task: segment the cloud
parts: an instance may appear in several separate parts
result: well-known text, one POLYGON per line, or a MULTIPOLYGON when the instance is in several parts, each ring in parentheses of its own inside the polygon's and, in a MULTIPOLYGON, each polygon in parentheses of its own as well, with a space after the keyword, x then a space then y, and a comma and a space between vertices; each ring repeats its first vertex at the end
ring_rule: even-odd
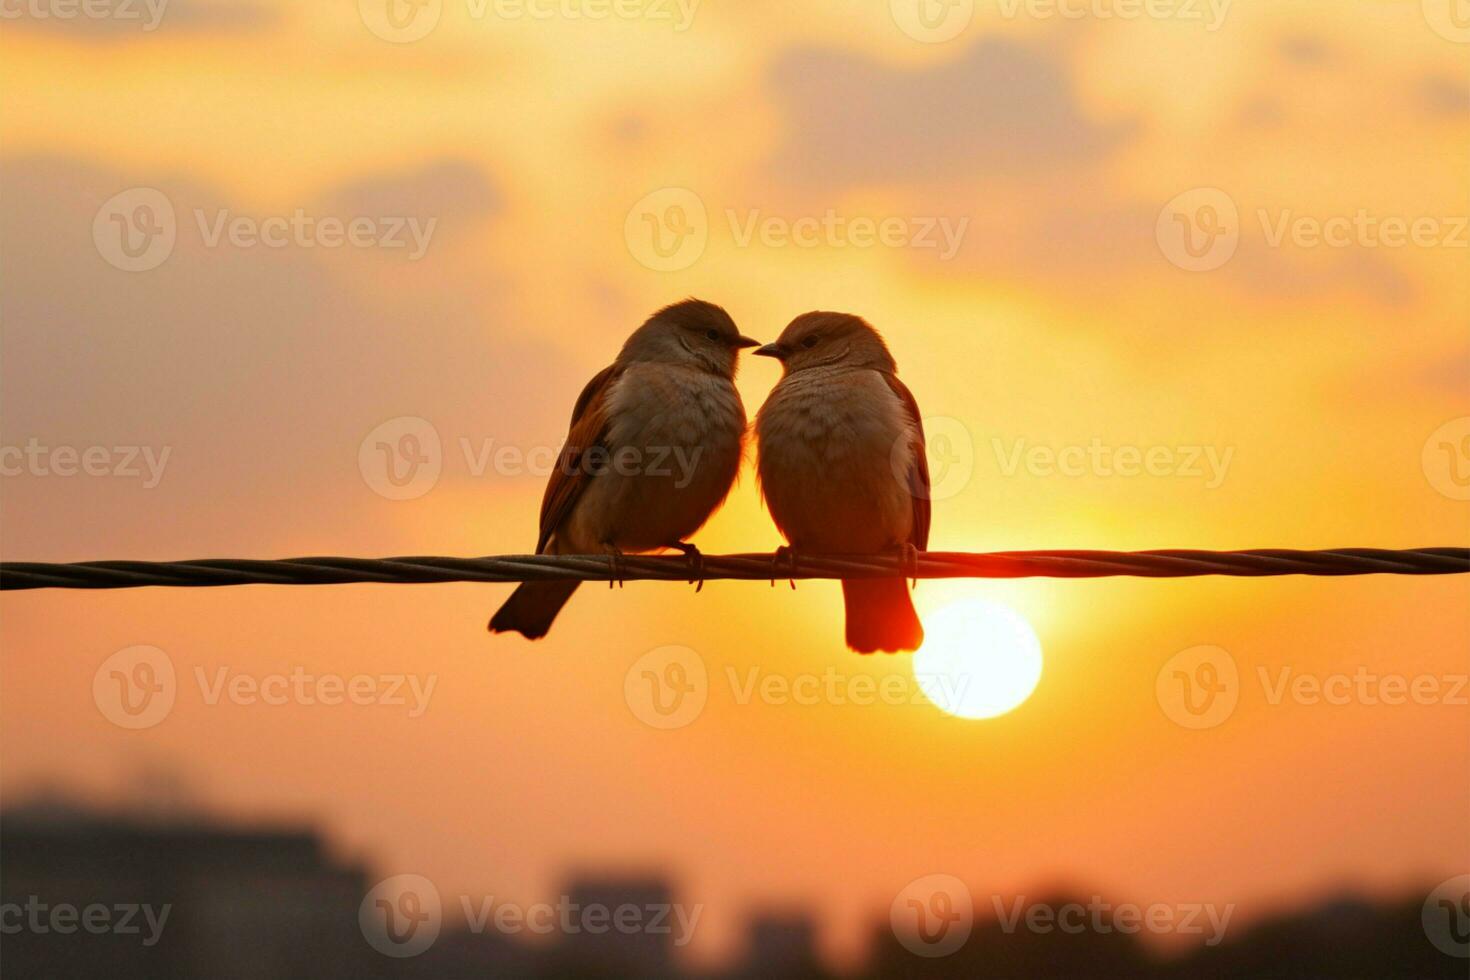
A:
POLYGON ((1470 115, 1470 88, 1465 82, 1446 75, 1429 75, 1421 81, 1419 88, 1420 101, 1433 114, 1446 116, 1459 117, 1470 115))
POLYGON ((1333 50, 1321 37, 1303 34, 1293 34, 1281 39, 1278 50, 1285 59, 1296 64, 1306 66, 1322 66, 1333 59, 1333 50))
MULTIPOLYGON (((245 213, 216 188, 179 177, 146 181, 169 198, 177 214, 178 240, 167 260, 151 271, 128 273, 107 264, 93 238, 94 219, 113 194, 145 182, 101 164, 69 157, 23 157, 0 161, 0 251, 7 256, 6 288, 0 295, 0 415, 6 419, 5 445, 24 445, 32 436, 45 445, 170 447, 169 469, 157 488, 145 491, 127 480, 6 478, 5 496, 13 547, 38 556, 96 557, 99 547, 138 555, 257 548, 281 534, 314 541, 361 533, 360 511, 383 505, 358 473, 357 453, 364 436, 388 418, 419 415, 439 426, 447 453, 458 452, 458 437, 505 442, 554 439, 565 430, 565 404, 548 404, 546 390, 575 392, 584 379, 551 339, 529 329, 512 282, 498 273, 478 235, 457 250, 438 243, 416 264, 369 249, 208 245, 195 214, 245 213)), ((367 178, 351 186, 363 188, 457 188, 484 187, 457 164, 432 167, 426 173, 460 174, 455 180, 407 181, 390 177, 367 178)), ((386 194, 361 198, 382 203, 433 199, 386 194)), ((462 465, 446 472, 445 482, 467 478, 462 465)))
POLYGON ((1133 133, 1133 125, 1105 125, 1090 121, 1078 100, 1070 67, 1043 50, 1000 39, 978 42, 957 60, 916 69, 888 66, 867 57, 829 49, 806 48, 789 51, 772 66, 768 84, 786 119, 786 135, 771 164, 774 172, 798 184, 914 184, 984 173, 1011 175, 1100 161, 1133 133))
POLYGON ((480 167, 462 160, 441 160, 416 171, 373 176, 346 183, 327 194, 324 204, 339 216, 414 216, 437 219, 440 226, 463 226, 498 214, 504 201, 500 192, 480 167))

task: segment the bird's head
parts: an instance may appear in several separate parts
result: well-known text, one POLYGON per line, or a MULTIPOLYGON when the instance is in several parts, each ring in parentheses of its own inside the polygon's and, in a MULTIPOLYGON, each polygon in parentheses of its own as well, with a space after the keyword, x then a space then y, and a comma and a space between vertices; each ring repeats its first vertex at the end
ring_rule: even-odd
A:
POLYGON ((733 379, 736 372, 739 350, 759 346, 759 341, 741 335, 732 318, 722 307, 702 300, 688 299, 659 310, 634 332, 623 347, 620 360, 677 364, 704 370, 733 379))
POLYGON ((754 353, 780 359, 786 374, 814 367, 836 365, 864 368, 892 372, 896 370, 896 365, 881 336, 867 321, 856 315, 823 311, 814 311, 799 316, 790 323, 775 342, 757 349, 754 353))

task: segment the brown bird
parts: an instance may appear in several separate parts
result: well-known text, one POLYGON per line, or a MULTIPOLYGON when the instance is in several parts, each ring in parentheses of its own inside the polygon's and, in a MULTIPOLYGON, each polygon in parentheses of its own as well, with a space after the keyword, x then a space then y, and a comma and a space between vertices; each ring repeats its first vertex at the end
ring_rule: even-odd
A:
MULTIPOLYGON (((927 547, 930 524, 930 485, 921 418, 914 397, 896 375, 896 365, 880 334, 861 317, 819 310, 795 318, 775 342, 753 352, 781 360, 784 375, 758 413, 756 425, 759 483, 771 515, 795 554, 803 550, 836 553, 902 552, 911 555, 927 547)), ((859 652, 916 650, 924 637, 904 579, 843 580, 847 646, 859 652)))
MULTIPOLYGON (((573 409, 570 430, 543 497, 536 554, 620 554, 676 548, 688 555, 695 575, 699 566, 699 550, 686 542, 724 500, 738 475, 747 418, 734 384, 739 349, 758 346, 760 342, 741 335, 727 311, 711 303, 690 299, 659 310, 630 336, 613 364, 595 376, 582 391, 573 409)), ((533 640, 543 637, 578 585, 574 582, 539 582, 520 585, 488 623, 491 632, 515 631, 533 640)))

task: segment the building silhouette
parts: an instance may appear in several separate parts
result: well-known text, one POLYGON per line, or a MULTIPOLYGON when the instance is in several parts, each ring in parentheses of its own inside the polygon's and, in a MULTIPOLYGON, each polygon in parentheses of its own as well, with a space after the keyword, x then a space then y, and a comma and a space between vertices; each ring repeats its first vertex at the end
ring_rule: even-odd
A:
MULTIPOLYGON (((679 923, 665 919, 670 929, 616 928, 618 908, 643 909, 639 922, 652 924, 646 910, 673 907, 681 898, 666 878, 577 875, 562 891, 568 915, 549 936, 531 937, 502 933, 492 921, 464 922, 456 901, 445 898, 443 929, 416 955, 397 958, 375 949, 360 918, 376 879, 365 866, 332 854, 312 827, 239 827, 170 807, 152 812, 98 811, 53 796, 0 811, 0 969, 7 978, 189 978, 337 980, 499 978, 648 978, 652 980, 888 980, 892 978, 1128 978, 1132 980, 1329 977, 1370 980, 1466 978, 1468 961, 1435 948, 1423 922, 1426 892, 1390 903, 1347 895, 1227 932, 1222 942, 1162 958, 1136 935, 1104 930, 1035 932, 979 915, 965 944, 947 956, 926 959, 905 948, 885 916, 873 926, 866 965, 853 975, 838 977, 818 957, 816 921, 804 911, 757 910, 749 919, 743 946, 729 965, 711 974, 692 975, 678 953, 679 923), (581 914, 591 907, 605 910, 591 919, 581 914)), ((1448 936, 1470 943, 1470 896, 1450 902, 1448 936)), ((1085 901, 1058 894, 1040 903, 1056 908, 1085 901)))

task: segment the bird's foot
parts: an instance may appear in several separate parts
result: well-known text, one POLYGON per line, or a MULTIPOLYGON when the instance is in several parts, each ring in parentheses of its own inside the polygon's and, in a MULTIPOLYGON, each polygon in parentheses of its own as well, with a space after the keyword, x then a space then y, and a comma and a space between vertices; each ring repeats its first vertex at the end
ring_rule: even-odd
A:
POLYGON ((698 547, 692 544, 684 542, 675 542, 668 546, 681 551, 688 561, 691 575, 689 582, 696 585, 696 593, 701 592, 705 582, 704 573, 704 557, 698 547))
POLYGON ((795 576, 797 572, 798 562, 797 550, 793 546, 782 545, 774 552, 772 558, 772 573, 771 584, 774 588, 781 562, 785 562, 791 588, 795 591, 796 585, 795 576))
POLYGON ((615 584, 619 589, 625 586, 623 558, 623 552, 617 546, 610 544, 603 544, 610 561, 610 570, 609 589, 613 588, 615 584))

